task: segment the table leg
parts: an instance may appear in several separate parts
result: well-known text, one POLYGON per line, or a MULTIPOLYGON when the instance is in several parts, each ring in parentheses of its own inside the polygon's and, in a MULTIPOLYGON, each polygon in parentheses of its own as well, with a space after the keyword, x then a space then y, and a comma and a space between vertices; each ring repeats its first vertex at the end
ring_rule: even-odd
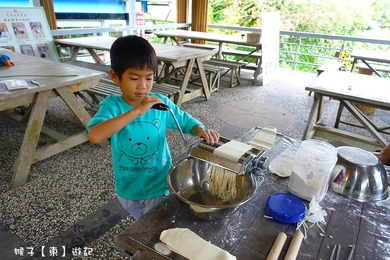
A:
MULTIPOLYGON (((61 140, 56 143, 45 146, 40 148, 35 151, 34 158, 34 162, 42 160, 66 150, 83 143, 88 141, 88 135, 86 130, 65 138, 61 140)), ((62 98, 65 103, 84 126, 86 126, 91 118, 88 113, 69 87, 62 87, 55 90, 58 95, 62 98)), ((101 142, 100 141, 99 145, 104 146, 110 143, 108 140, 105 140, 101 142)))
POLYGON ((387 144, 387 141, 381 136, 371 124, 361 113, 351 102, 347 101, 341 101, 345 104, 344 105, 348 110, 362 125, 378 142, 379 143, 384 146, 388 145, 387 144))
POLYGON ((178 38, 174 37, 171 37, 172 41, 172 43, 176 43, 177 46, 181 46, 181 44, 178 38))
POLYGON ((95 51, 96 50, 90 49, 92 48, 87 48, 88 51, 92 57, 94 59, 95 63, 100 64, 104 64, 102 65, 106 64, 104 62, 95 51))
POLYGON ((71 49, 71 55, 70 60, 76 60, 78 55, 79 47, 77 46, 71 47, 72 51, 71 49))
POLYGON ((382 75, 374 68, 365 60, 362 60, 363 63, 377 75, 380 77, 382 77, 382 75))
POLYGON ((177 106, 180 107, 180 106, 183 101, 184 95, 185 95, 189 80, 192 73, 193 68, 195 61, 195 59, 191 59, 188 63, 181 87, 181 88, 177 102, 177 106))
POLYGON ((351 66, 351 70, 349 71, 353 72, 354 67, 357 62, 357 58, 355 56, 351 66))
POLYGON ((31 105, 32 106, 30 115, 20 151, 17 158, 14 163, 13 169, 14 173, 11 183, 11 188, 14 188, 18 186, 24 185, 27 180, 28 175, 31 165, 33 162, 34 153, 37 145, 40 134, 47 109, 49 102, 51 98, 51 90, 46 90, 48 91, 39 92, 35 100, 31 105))
POLYGON ((315 95, 314 99, 318 99, 318 105, 317 116, 316 121, 319 122, 317 121, 322 121, 322 116, 323 100, 323 96, 319 94, 316 95, 318 96, 315 95))
POLYGON ((260 72, 262 64, 262 58, 260 58, 257 66, 254 73, 253 78, 253 82, 254 84, 260 74, 260 72))
POLYGON ((202 61, 202 59, 198 58, 197 57, 196 62, 198 69, 202 84, 204 93, 206 97, 206 100, 209 100, 210 98, 210 91, 207 80, 205 73, 204 67, 202 61))
POLYGON ((91 117, 84 107, 79 101, 72 91, 67 87, 60 87, 62 88, 54 89, 72 111, 75 115, 85 127, 86 127, 91 118, 91 117))
POLYGON ((338 128, 339 126, 341 116, 344 106, 342 102, 340 100, 340 102, 337 115, 336 117, 335 126, 333 127, 338 128))
POLYGON ((322 102, 322 96, 321 96, 316 93, 314 95, 314 99, 313 103, 307 122, 302 138, 302 140, 310 139, 311 138, 309 134, 312 130, 313 126, 312 123, 315 112, 317 111, 317 117, 316 122, 318 118, 319 111, 316 110, 320 108, 320 102, 322 102))
POLYGON ((223 42, 219 42, 218 57, 218 59, 223 59, 223 53, 222 55, 223 49, 223 42))

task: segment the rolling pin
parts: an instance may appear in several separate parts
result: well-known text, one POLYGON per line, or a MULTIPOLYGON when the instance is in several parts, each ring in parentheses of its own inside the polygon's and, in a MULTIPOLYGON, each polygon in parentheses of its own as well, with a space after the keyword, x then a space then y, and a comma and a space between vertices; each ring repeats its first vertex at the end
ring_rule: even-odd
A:
POLYGON ((303 235, 301 231, 300 230, 296 230, 293 237, 288 250, 284 259, 285 260, 295 260, 297 256, 299 250, 303 237, 303 235))
POLYGON ((277 260, 279 256, 285 242, 287 238, 287 235, 283 232, 279 232, 279 233, 268 255, 266 259, 267 260, 277 260))

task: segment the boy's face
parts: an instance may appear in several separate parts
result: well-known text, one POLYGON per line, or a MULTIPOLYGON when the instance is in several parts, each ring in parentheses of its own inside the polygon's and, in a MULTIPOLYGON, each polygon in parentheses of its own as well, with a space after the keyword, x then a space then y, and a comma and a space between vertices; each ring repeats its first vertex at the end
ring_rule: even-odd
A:
POLYGON ((110 74, 111 79, 117 84, 118 84, 122 92, 122 96, 125 102, 135 107, 144 97, 148 95, 152 88, 153 84, 154 75, 153 71, 148 69, 128 68, 123 74, 120 80, 117 74, 111 69, 110 74))

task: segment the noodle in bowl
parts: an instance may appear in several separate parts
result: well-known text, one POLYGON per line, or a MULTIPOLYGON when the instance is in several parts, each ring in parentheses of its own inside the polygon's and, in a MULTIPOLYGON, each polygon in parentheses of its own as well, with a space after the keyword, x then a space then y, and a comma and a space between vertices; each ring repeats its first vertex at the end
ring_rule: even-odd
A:
POLYGON ((209 220, 220 219, 240 205, 244 204, 252 197, 256 190, 256 182, 255 177, 251 174, 247 174, 240 176, 234 173, 216 169, 217 167, 207 162, 190 157, 180 161, 173 166, 170 170, 167 177, 167 181, 170 189, 179 202, 181 206, 187 209, 196 217, 203 220, 209 220), (222 182, 219 178, 224 175, 222 182), (235 183, 235 187, 230 186, 235 183), (226 189, 225 193, 222 189, 226 189))

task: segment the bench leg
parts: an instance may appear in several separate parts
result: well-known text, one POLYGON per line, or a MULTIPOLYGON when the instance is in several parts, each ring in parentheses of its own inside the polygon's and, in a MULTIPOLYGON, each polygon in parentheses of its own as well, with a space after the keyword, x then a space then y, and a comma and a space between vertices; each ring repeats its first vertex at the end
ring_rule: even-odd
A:
POLYGON ((236 86, 240 84, 240 67, 232 69, 231 68, 230 83, 230 87, 232 87, 236 86), (236 78, 236 80, 233 79, 236 78))
POLYGON ((220 72, 218 71, 216 72, 211 72, 208 74, 209 84, 210 92, 214 92, 218 90, 219 89, 220 77, 220 72))

